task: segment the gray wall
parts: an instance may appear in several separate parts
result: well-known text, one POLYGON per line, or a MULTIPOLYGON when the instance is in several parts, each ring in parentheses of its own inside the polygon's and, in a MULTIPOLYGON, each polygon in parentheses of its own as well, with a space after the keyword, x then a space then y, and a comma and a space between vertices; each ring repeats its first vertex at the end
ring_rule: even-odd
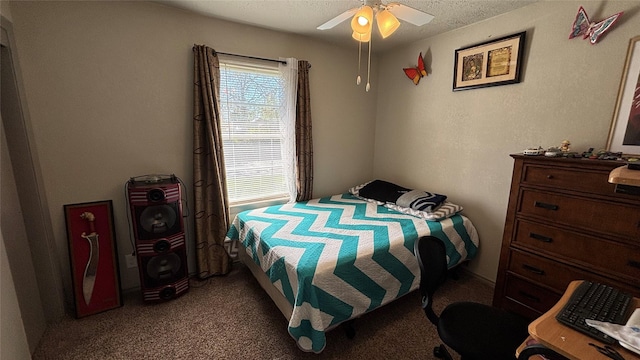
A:
MULTIPOLYGON (((375 92, 366 93, 353 82, 357 67, 353 49, 344 49, 295 35, 276 32, 209 18, 157 4, 144 2, 10 2, 17 45, 33 127, 33 137, 39 155, 54 233, 68 302, 71 298, 71 286, 63 208, 65 204, 113 199, 122 283, 124 289, 136 288, 139 282, 137 269, 126 269, 124 255, 132 252, 123 186, 130 177, 153 173, 166 174, 175 173, 188 187, 189 205, 193 204, 191 184, 193 44, 205 44, 219 51, 271 58, 292 57, 308 60, 313 66, 310 73, 315 159, 314 195, 321 196, 343 192, 354 184, 369 179, 373 171, 375 92)), ((188 231, 193 228, 189 219, 188 231)))
POLYGON ((570 139, 572 149, 581 152, 592 146, 596 150, 605 148, 630 38, 640 35, 640 4, 636 1, 543 1, 492 19, 415 43, 386 53, 380 60, 378 103, 374 167, 375 176, 396 181, 407 186, 449 195, 450 200, 463 206, 466 214, 476 224, 481 240, 479 258, 471 263, 469 269, 484 278, 495 281, 509 192, 513 161, 508 155, 530 147, 544 147, 559 146, 564 139, 570 139), (452 92, 454 51, 458 49, 522 31, 527 31, 522 82, 518 84, 452 92), (621 11, 626 11, 621 19, 594 45, 583 39, 567 39, 580 4, 594 21, 621 11), (416 86, 399 70, 414 63, 419 52, 426 53, 425 60, 431 73, 416 86))

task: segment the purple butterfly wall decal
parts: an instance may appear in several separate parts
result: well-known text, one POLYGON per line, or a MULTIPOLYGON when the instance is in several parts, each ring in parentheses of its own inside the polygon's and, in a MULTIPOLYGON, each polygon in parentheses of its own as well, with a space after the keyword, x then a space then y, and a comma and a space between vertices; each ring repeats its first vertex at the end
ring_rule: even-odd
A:
POLYGON ((570 39, 583 35, 583 40, 589 38, 590 43, 594 44, 598 41, 599 37, 612 27, 613 25, 623 13, 622 12, 612 15, 605 19, 598 22, 591 22, 588 17, 584 9, 581 5, 572 26, 572 31, 569 36, 570 39))

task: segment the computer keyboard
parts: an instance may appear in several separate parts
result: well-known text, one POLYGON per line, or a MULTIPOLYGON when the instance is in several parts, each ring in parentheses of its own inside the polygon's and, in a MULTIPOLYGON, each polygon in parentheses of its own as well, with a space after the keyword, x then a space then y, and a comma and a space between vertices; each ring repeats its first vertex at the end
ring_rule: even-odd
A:
POLYGON ((618 324, 624 324, 626 320, 626 316, 631 305, 632 295, 603 284, 587 281, 583 281, 576 289, 563 309, 557 314, 556 319, 561 323, 607 344, 613 344, 615 339, 586 324, 585 319, 590 319, 618 324))

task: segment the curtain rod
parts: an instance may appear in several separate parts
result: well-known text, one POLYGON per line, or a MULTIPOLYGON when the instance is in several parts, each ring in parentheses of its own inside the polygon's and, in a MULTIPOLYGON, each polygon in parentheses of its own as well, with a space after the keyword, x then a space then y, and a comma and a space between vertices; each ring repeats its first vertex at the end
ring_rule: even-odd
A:
MULTIPOLYGON (((286 61, 282 60, 278 60, 266 58, 250 56, 237 54, 214 51, 218 54, 246 58, 265 61, 276 62, 286 65, 287 63, 286 61)), ((311 68, 311 64, 309 64, 308 67, 311 68)))
POLYGON ((276 62, 287 65, 287 62, 282 60, 278 60, 266 58, 257 57, 244 55, 230 53, 220 52, 216 51, 217 54, 233 56, 239 57, 265 61, 276 62))

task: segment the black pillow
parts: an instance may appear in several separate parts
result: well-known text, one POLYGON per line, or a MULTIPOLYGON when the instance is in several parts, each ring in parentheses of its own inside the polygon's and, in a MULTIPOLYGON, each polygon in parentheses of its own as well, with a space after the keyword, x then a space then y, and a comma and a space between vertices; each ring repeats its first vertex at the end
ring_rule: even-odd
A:
POLYGON ((403 194, 411 190, 400 186, 386 181, 380 180, 374 180, 360 189, 358 193, 361 197, 369 199, 378 200, 376 201, 395 203, 398 198, 403 194))

